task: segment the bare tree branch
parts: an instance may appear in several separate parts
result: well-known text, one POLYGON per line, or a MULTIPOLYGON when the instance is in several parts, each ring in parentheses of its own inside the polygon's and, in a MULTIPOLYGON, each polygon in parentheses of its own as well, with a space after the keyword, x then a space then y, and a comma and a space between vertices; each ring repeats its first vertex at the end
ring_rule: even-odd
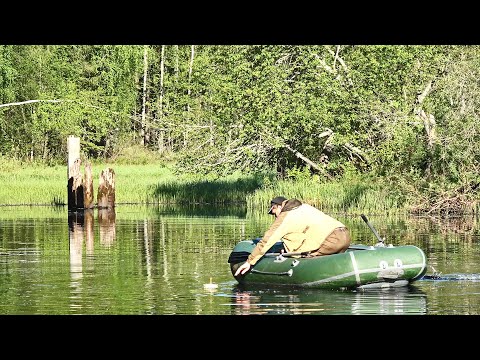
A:
POLYGON ((320 63, 324 69, 328 72, 332 74, 334 74, 336 73, 334 69, 326 64, 325 60, 320 58, 317 54, 313 54, 320 63))
POLYGON ((334 178, 322 168, 312 161, 302 154, 296 150, 292 148, 287 144, 283 145, 289 150, 294 153, 295 156, 299 158, 318 171, 325 175, 328 179, 332 180, 334 178))
MULTIPOLYGON (((348 73, 348 70, 346 65, 343 59, 338 55, 340 50, 340 46, 338 44, 337 48, 336 52, 335 52, 327 47, 326 47, 328 52, 334 56, 334 67, 335 65, 335 60, 338 60, 345 72, 346 73, 348 73)), ((350 78, 349 81, 351 81, 350 78)))
POLYGON ((330 129, 328 128, 318 136, 320 137, 318 138, 329 137, 333 134, 333 131, 330 129))
POLYGON ((66 101, 64 100, 26 100, 28 101, 16 102, 14 103, 0 104, 0 108, 3 107, 15 106, 27 104, 31 103, 44 102, 56 103, 66 101))
POLYGON ((348 143, 343 144, 342 146, 346 149, 352 154, 357 156, 361 161, 368 163, 368 159, 366 155, 363 151, 358 148, 347 142, 348 143))
POLYGON ((426 97, 430 92, 432 90, 432 86, 433 82, 431 81, 429 82, 428 82, 423 91, 423 92, 418 95, 417 99, 417 103, 421 106, 423 102, 426 97))
MULTIPOLYGON (((339 55, 340 49, 340 45, 337 45, 336 50, 337 51, 334 51, 327 46, 325 46, 326 50, 333 56, 333 66, 331 67, 327 65, 325 60, 320 58, 317 54, 313 54, 317 59, 325 70, 330 73, 333 74, 337 74, 336 64, 337 60, 341 65, 344 71, 346 79, 347 79, 349 85, 353 85, 353 81, 349 78, 348 74, 349 72, 347 67, 344 61, 339 55)), ((337 75, 336 79, 341 79, 341 75, 337 75)))

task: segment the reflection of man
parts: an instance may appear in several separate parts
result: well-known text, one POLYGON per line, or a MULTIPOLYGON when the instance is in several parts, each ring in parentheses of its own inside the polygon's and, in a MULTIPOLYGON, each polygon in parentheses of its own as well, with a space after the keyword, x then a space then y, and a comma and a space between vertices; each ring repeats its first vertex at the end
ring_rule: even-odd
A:
POLYGON ((314 207, 308 204, 303 203, 297 199, 281 200, 284 197, 277 197, 272 199, 270 208, 268 213, 275 215, 276 219, 261 239, 248 257, 246 262, 239 267, 234 275, 245 274, 277 241, 283 241, 286 252, 303 252, 305 257, 313 257, 345 252, 349 246, 351 242, 349 231, 344 224, 314 207))
POLYGON ((244 314, 248 315, 251 303, 250 305, 250 294, 246 292, 240 292, 242 293, 237 293, 235 297, 235 303, 236 307, 234 308, 239 311, 237 312, 240 314, 244 314))

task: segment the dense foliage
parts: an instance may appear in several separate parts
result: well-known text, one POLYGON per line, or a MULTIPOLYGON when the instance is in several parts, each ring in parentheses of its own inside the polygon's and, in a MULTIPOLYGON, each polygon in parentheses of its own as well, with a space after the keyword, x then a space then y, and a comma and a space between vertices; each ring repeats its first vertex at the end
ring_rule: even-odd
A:
POLYGON ((480 94, 480 46, 308 45, 295 46, 277 45, 194 45, 141 46, 137 45, 6 45, 0 47, 0 156, 24 160, 57 163, 65 160, 67 135, 75 135, 81 137, 82 155, 89 159, 115 160, 130 149, 140 146, 156 153, 162 160, 174 163, 178 172, 220 176, 239 171, 246 174, 274 171, 279 177, 295 179, 307 177, 316 182, 358 179, 383 185, 392 194, 410 203, 412 212, 469 211, 476 208, 479 179, 479 156, 480 119, 477 111, 480 94))

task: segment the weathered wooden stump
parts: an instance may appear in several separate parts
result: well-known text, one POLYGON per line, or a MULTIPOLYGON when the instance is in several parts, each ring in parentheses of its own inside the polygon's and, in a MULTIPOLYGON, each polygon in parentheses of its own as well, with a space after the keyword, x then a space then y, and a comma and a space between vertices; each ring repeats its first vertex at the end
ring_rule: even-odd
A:
POLYGON ((91 164, 87 163, 85 167, 84 191, 84 208, 86 209, 90 209, 94 207, 94 196, 93 179, 92 175, 91 164))
POLYGON ((78 157, 69 168, 68 191, 68 209, 73 210, 84 207, 84 197, 83 178, 80 172, 80 165, 81 161, 78 157))
POLYGON ((68 203, 68 209, 73 210, 84 207, 84 203, 83 180, 80 171, 81 160, 80 159, 80 138, 73 136, 69 136, 67 140, 68 156, 68 203))
POLYGON ((99 209, 111 208, 112 210, 115 206, 115 173, 113 169, 107 168, 101 172, 99 182, 98 192, 97 199, 97 204, 99 209))
POLYGON ((90 209, 94 207, 94 193, 91 165, 88 161, 85 167, 85 177, 83 177, 80 171, 81 166, 80 151, 80 138, 73 136, 69 136, 67 140, 68 154, 68 207, 69 211, 74 211, 80 209, 90 209))

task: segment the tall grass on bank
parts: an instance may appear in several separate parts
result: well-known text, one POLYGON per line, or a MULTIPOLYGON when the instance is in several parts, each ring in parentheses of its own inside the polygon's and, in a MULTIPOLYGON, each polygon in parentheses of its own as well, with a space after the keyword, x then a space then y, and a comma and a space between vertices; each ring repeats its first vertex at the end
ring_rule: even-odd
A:
POLYGON ((254 194, 247 197, 247 206, 250 208, 260 208, 264 209, 268 207, 272 198, 279 196, 283 196, 287 198, 296 198, 304 202, 315 206, 321 210, 336 213, 348 213, 359 214, 363 212, 371 214, 383 214, 388 213, 392 214, 405 212, 404 204, 400 203, 398 199, 388 193, 387 189, 381 187, 371 182, 365 183, 349 181, 343 181, 327 183, 321 183, 309 180, 285 180, 277 182, 273 187, 265 189, 259 190, 254 194))
POLYGON ((26 165, 20 162, 12 160, 5 161, 0 158, 0 205, 52 205, 66 203, 67 195, 67 171, 66 167, 54 166, 53 167, 41 165, 33 164, 26 165))
MULTIPOLYGON (((344 213, 391 214, 405 212, 405 205, 385 188, 374 182, 366 180, 360 181, 343 181, 327 183, 320 183, 310 179, 271 181, 265 175, 247 176, 236 174, 220 179, 213 179, 183 176, 176 176, 169 167, 156 164, 92 164, 95 203, 101 171, 108 167, 115 171, 115 188, 116 204, 150 204, 154 205, 175 204, 193 206, 207 204, 220 206, 227 205, 246 206, 246 210, 253 213, 265 211, 273 197, 282 195, 288 198, 297 198, 328 212, 344 213)), ((0 160, 1 164, 0 179, 0 205, 67 205, 67 166, 49 166, 0 160)))
MULTIPOLYGON (((35 164, 25 164, 17 163, 16 166, 5 166, 0 173, 0 205, 66 205, 68 201, 67 187, 68 179, 67 166, 47 166, 35 164)), ((144 203, 153 198, 152 187, 163 181, 172 181, 176 178, 168 168, 155 165, 92 164, 92 171, 94 191, 94 201, 96 199, 101 171, 109 167, 115 172, 115 187, 116 203, 144 203)), ((81 174, 85 173, 82 165, 81 174)))
MULTIPOLYGON (((177 176, 167 167, 154 164, 92 164, 92 171, 94 190, 94 201, 96 202, 100 173, 109 166, 115 173, 115 198, 116 204, 228 204, 239 203, 244 204, 246 194, 252 193, 261 186, 261 177, 234 175, 219 180, 197 179, 186 176, 177 176)), ((68 201, 67 186, 67 166, 48 166, 33 164, 14 163, 9 161, 0 172, 0 205, 66 205, 68 201)), ((83 166, 80 173, 84 173, 83 166)))

